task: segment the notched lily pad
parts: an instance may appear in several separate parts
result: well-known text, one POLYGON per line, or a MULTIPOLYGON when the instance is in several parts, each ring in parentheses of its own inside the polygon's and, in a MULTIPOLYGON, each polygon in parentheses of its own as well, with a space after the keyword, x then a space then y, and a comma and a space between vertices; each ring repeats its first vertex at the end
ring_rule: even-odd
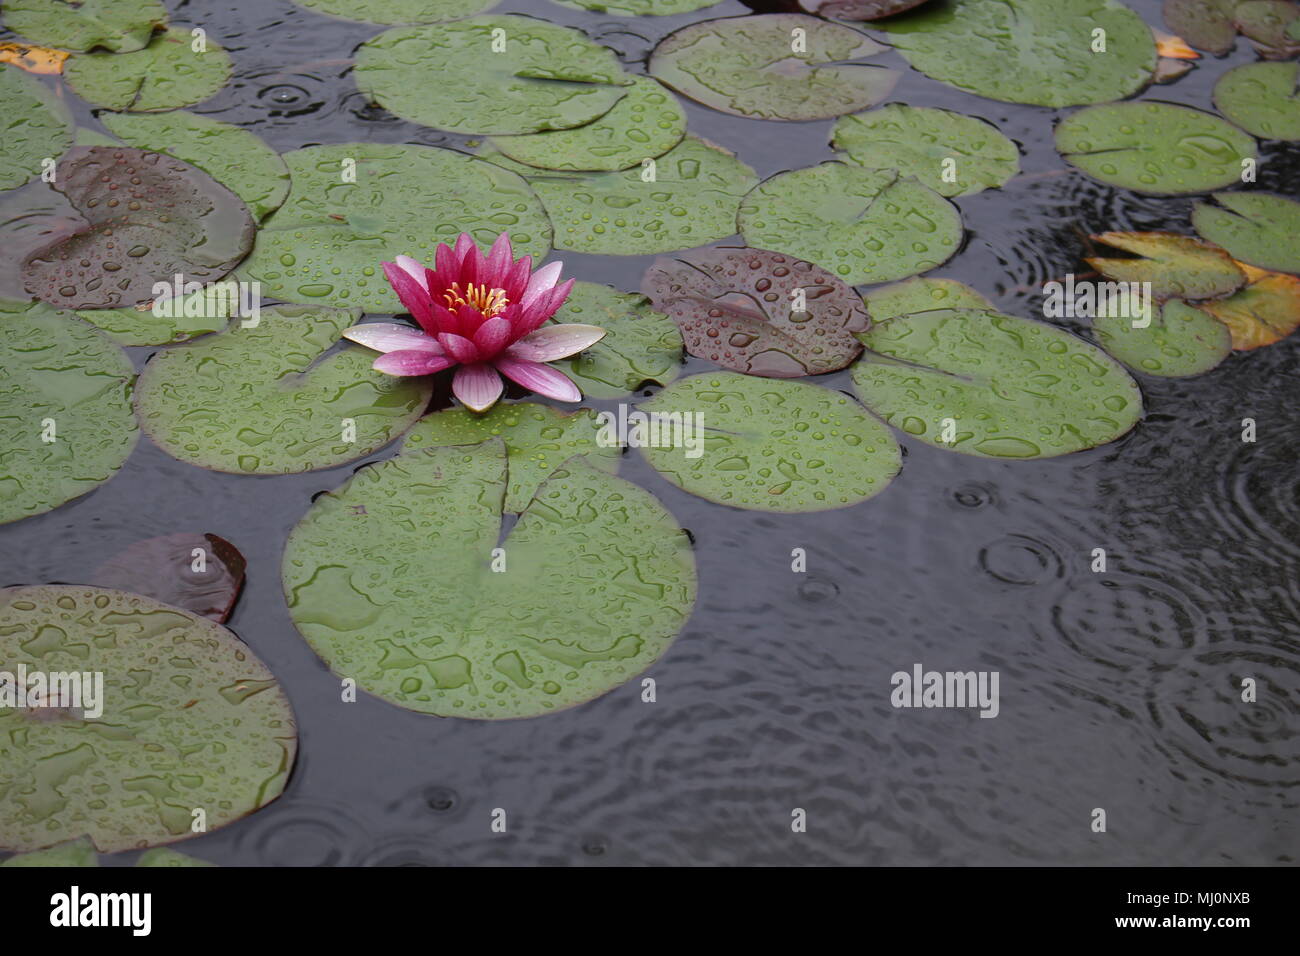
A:
POLYGON ((197 104, 221 90, 232 74, 232 63, 226 51, 208 37, 202 38, 202 50, 194 48, 198 41, 187 29, 172 28, 153 38, 145 48, 129 53, 87 53, 70 57, 64 69, 65 80, 76 93, 91 104, 109 109, 142 112, 169 110, 197 104))
POLYGON ((99 328, 120 345, 133 346, 174 344, 225 328, 231 316, 241 312, 247 313, 256 302, 251 296, 252 289, 242 288, 233 281, 219 281, 187 292, 185 286, 181 287, 181 295, 176 296, 174 282, 169 284, 169 293, 135 307, 116 309, 92 309, 77 311, 79 316, 99 328))
POLYGON ((24 312, 0 317, 0 482, 0 524, 43 513, 91 491, 114 476, 133 449, 138 432, 129 397, 134 370, 123 352, 99 332, 72 316, 37 305, 24 312))
POLYGON ((873 170, 830 160, 814 167, 781 173, 763 182, 745 197, 738 216, 739 228, 748 245, 782 251, 817 264, 851 285, 884 282, 900 279, 936 268, 956 253, 964 236, 959 212, 948 200, 913 178, 902 178, 896 170, 873 170))
POLYGON ((90 576, 89 584, 140 594, 220 623, 226 620, 243 586, 246 564, 244 556, 228 541, 214 534, 178 533, 136 541, 99 566, 90 576))
POLYGON ((140 50, 148 44, 155 30, 167 25, 168 15, 162 0, 60 0, 5 0, 3 7, 4 27, 36 43, 65 50, 82 51, 101 48, 118 53, 140 50))
POLYGON ((28 255, 22 270, 27 290, 53 306, 67 308, 115 308, 153 301, 155 283, 175 280, 205 282, 225 276, 251 249, 255 227, 244 202, 201 170, 162 154, 124 147, 73 147, 58 164, 53 188, 63 194, 81 217, 72 229, 54 242, 28 255))
POLYGON ((359 320, 360 312, 307 306, 278 306, 261 310, 257 326, 244 327, 244 320, 233 321, 227 331, 156 354, 140 375, 135 398, 142 426, 155 443, 177 459, 214 470, 244 474, 284 474, 327 468, 365 456, 389 443, 422 415, 433 389, 426 378, 395 378, 370 369, 375 353, 349 345, 324 357, 343 330, 359 320))
POLYGON ((282 792, 297 750, 293 711, 274 677, 246 645, 220 625, 142 596, 103 588, 53 585, 0 590, 0 659, 11 674, 21 664, 28 673, 102 674, 102 696, 93 701, 85 694, 96 682, 83 682, 83 697, 43 698, 44 706, 0 709, 0 847, 27 852, 86 834, 102 853, 170 843, 193 836, 194 810, 203 809, 209 833, 265 806, 282 792))
POLYGON ((682 378, 637 408, 658 421, 655 427, 639 447, 649 463, 669 481, 691 494, 734 507, 773 512, 810 512, 846 507, 863 501, 884 490, 901 469, 901 451, 885 426, 844 394, 809 384, 722 372, 682 378))
POLYGON ((878 322, 895 316, 938 309, 971 308, 993 310, 992 302, 976 290, 956 280, 915 277, 899 282, 874 289, 863 296, 868 310, 874 321, 878 322))
POLYGON ((420 24, 453 20, 480 13, 496 5, 500 0, 291 0, 297 5, 321 14, 350 20, 387 25, 420 24))
POLYGON ((657 500, 639 487, 598 470, 579 456, 553 472, 503 541, 501 508, 507 492, 507 457, 500 438, 478 446, 414 449, 362 470, 339 490, 319 497, 287 540, 283 569, 285 592, 294 624, 334 672, 398 706, 428 714, 485 719, 539 716, 590 700, 635 677, 662 656, 688 619, 696 594, 694 561, 688 536, 657 500))
POLYGON ((1099 343, 1107 352, 1130 367, 1152 375, 1167 377, 1188 377, 1203 374, 1218 366, 1232 352, 1232 339, 1228 326, 1201 310, 1177 299, 1171 299, 1157 308, 1148 327, 1134 327, 1132 318, 1125 316, 1099 316, 1092 319, 1093 329, 1099 343))
POLYGON ((1142 414, 1141 392, 1126 371, 1100 349, 1056 327, 987 310, 941 309, 896 317, 877 324, 863 337, 867 350, 851 370, 856 391, 866 406, 905 433, 931 445, 981 457, 1020 459, 1049 457, 1079 451, 1112 441, 1130 430, 1142 414))
POLYGON ((900 174, 914 176, 922 183, 945 197, 964 196, 1002 185, 1019 172, 1019 148, 991 124, 978 118, 942 109, 891 104, 881 108, 839 119, 832 132, 832 147, 843 151, 849 160, 866 168, 899 170, 900 174))
POLYGON ((1188 107, 1156 102, 1129 102, 1090 107, 1063 119, 1055 131, 1056 148, 1067 161, 1100 182, 1157 195, 1205 192, 1239 181, 1245 160, 1257 159, 1255 140, 1218 116, 1188 107))
POLYGON ((780 379, 831 372, 846 366, 862 351, 855 334, 866 330, 870 321, 860 298, 851 288, 823 269, 794 257, 761 249, 724 247, 660 258, 645 273, 642 288, 658 308, 677 322, 688 352, 746 374, 780 379))
POLYGON ((1250 350, 1277 342, 1293 333, 1300 325, 1300 278, 1285 274, 1246 267, 1249 282, 1243 289, 1228 297, 1198 304, 1199 308, 1212 315, 1229 328, 1234 350, 1250 350))
POLYGON ((1255 192, 1225 192, 1213 194, 1218 206, 1199 202, 1191 214, 1195 230, 1204 238, 1224 248, 1234 258, 1266 270, 1300 273, 1300 203, 1276 194, 1255 192))
POLYGON ((445 24, 393 28, 367 41, 357 50, 354 74, 359 89, 392 113, 416 123, 467 134, 509 135, 580 126, 605 114, 623 97, 634 78, 624 72, 615 53, 589 39, 583 32, 522 16, 478 16, 445 24))
POLYGON ((760 119, 798 121, 827 118, 861 110, 879 102, 891 92, 899 76, 898 71, 884 67, 845 62, 876 55, 887 49, 854 28, 799 14, 766 14, 710 20, 683 27, 660 42, 649 59, 648 72, 689 98, 722 112, 760 119))
POLYGON ((72 144, 74 122, 66 107, 51 90, 38 80, 14 66, 0 65, 0 129, 4 129, 4 150, 0 154, 0 190, 8 190, 22 185, 40 174, 45 160, 57 160, 72 144))
POLYGON ((1232 13, 1241 0, 1165 0, 1163 11, 1164 20, 1169 29, 1195 47, 1219 55, 1229 52, 1235 44, 1236 28, 1232 13))
POLYGON ((1150 282, 1152 294, 1159 298, 1205 299, 1228 294, 1246 282, 1244 273, 1223 249, 1181 234, 1158 232, 1109 232, 1092 236, 1094 240, 1141 257, 1133 259, 1094 257, 1085 260, 1107 278, 1120 282, 1150 282))

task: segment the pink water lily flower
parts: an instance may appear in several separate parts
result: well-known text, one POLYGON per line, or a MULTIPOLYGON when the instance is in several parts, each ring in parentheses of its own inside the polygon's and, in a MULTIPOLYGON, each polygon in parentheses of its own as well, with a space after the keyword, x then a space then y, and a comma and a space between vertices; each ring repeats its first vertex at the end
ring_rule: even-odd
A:
POLYGON ((557 284, 563 263, 554 262, 533 272, 529 255, 515 261, 508 235, 501 233, 485 257, 470 235, 462 232, 453 248, 441 243, 436 249, 435 268, 428 268, 407 255, 382 264, 385 274, 401 301, 423 331, 395 323, 362 324, 345 330, 344 337, 383 354, 372 365, 377 370, 394 376, 420 376, 458 365, 452 384, 453 393, 468 408, 480 412, 492 407, 504 390, 501 374, 538 394, 564 401, 580 401, 582 393, 566 375, 546 363, 582 352, 605 336, 605 329, 583 324, 555 324, 543 327, 565 300, 575 280, 557 284))

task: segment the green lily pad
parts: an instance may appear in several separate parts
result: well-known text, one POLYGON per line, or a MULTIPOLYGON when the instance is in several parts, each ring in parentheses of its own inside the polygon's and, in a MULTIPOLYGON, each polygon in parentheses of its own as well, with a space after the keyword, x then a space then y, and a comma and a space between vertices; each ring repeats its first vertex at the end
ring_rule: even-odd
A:
POLYGON ((243 199, 256 219, 260 220, 280 206, 289 191, 289 171, 282 158, 255 134, 234 125, 184 111, 175 111, 160 115, 103 113, 98 117, 113 134, 129 145, 163 153, 202 169, 243 199))
POLYGON ((0 862, 0 867, 18 868, 23 867, 99 867, 99 862, 94 846, 88 838, 82 837, 46 849, 18 854, 0 862))
POLYGON ((178 459, 213 470, 245 474, 284 474, 327 468, 365 456, 389 443, 422 415, 431 395, 431 385, 426 378, 395 378, 372 370, 373 352, 350 345, 324 358, 320 358, 360 316, 360 312, 307 306, 278 306, 261 310, 256 327, 237 319, 226 331, 158 354, 147 364, 136 386, 136 401, 143 429, 159 446, 178 459))
POLYGON ((507 157, 529 166, 556 170, 615 171, 640 166, 644 159, 660 157, 682 141, 686 131, 686 114, 673 94, 650 77, 637 77, 625 96, 605 115, 583 126, 524 135, 493 137, 491 144, 507 157))
POLYGON ((800 6, 826 18, 859 22, 870 21, 896 15, 918 6, 927 0, 801 0, 800 6))
POLYGON ((114 476, 134 447, 138 432, 129 397, 134 370, 123 352, 98 331, 73 317, 38 304, 24 312, 0 316, 0 449, 0 524, 43 513, 89 492, 114 476))
POLYGON ((1255 192, 1222 192, 1213 195, 1219 206, 1199 202, 1192 211, 1192 225, 1202 237, 1224 248, 1233 258, 1267 270, 1300 273, 1300 203, 1276 194, 1255 192))
POLYGON ((1191 46, 1219 55, 1229 52, 1234 45, 1236 36, 1236 25, 1233 19, 1233 13, 1240 0, 1165 0, 1163 11, 1165 23, 1172 32, 1182 37, 1191 46))
POLYGON ((660 416, 660 445, 639 447, 649 463, 674 485, 702 498, 735 507, 770 512, 797 513, 843 508, 863 501, 883 491, 901 469, 901 451, 886 427, 844 394, 810 384, 717 371, 683 378, 637 407, 640 412, 660 416), (673 441, 672 416, 681 416, 684 435, 698 425, 695 439, 673 441))
POLYGON ((121 141, 99 131, 85 127, 78 127, 74 134, 74 145, 81 146, 107 146, 112 147, 124 145, 121 141))
POLYGON ((107 109, 140 112, 171 110, 199 103, 220 91, 232 74, 232 63, 226 51, 209 38, 204 38, 205 48, 201 53, 193 49, 194 38, 187 29, 172 28, 154 38, 143 50, 120 54, 98 53, 81 54, 70 57, 65 66, 64 77, 70 87, 87 102, 107 109))
POLYGON ((1300 86, 1297 75, 1300 63, 1255 63, 1236 67, 1226 72, 1215 85, 1213 96, 1216 108, 1239 127, 1263 139, 1291 141, 1300 140, 1300 86))
POLYGON ((1056 107, 1108 102, 1129 96, 1149 84, 1158 59, 1151 31, 1139 16, 1116 0, 953 0, 923 5, 915 11, 877 24, 912 66, 928 76, 962 90, 996 100, 1056 107), (1094 52, 1094 30, 1104 30, 1105 52, 1094 52))
POLYGON ((247 208, 239 198, 199 169, 162 154, 124 147, 73 147, 57 165, 54 189, 63 194, 79 216, 57 240, 26 256, 22 269, 26 289, 51 305, 67 308, 117 308, 154 300, 154 285, 182 276, 182 282, 204 282, 224 277, 249 251, 256 230, 247 208))
POLYGON ((38 44, 63 50, 86 51, 99 47, 118 53, 140 50, 146 46, 155 30, 167 25, 168 15, 162 0, 79 0, 73 4, 66 0, 4 0, 3 21, 6 28, 38 44))
POLYGON ((574 9, 582 9, 619 16, 665 16, 686 13, 716 5, 721 0, 555 0, 562 5, 574 9))
POLYGON ((1199 308, 1212 315, 1229 329, 1234 350, 1250 350, 1272 344, 1292 334, 1300 325, 1300 280, 1288 274, 1247 269, 1251 280, 1243 289, 1228 297, 1197 304, 1199 308))
POLYGON ((321 14, 350 20, 387 25, 419 24, 432 23, 458 19, 480 13, 496 5, 500 0, 292 0, 297 5, 321 14))
POLYGON ((147 851, 140 856, 136 863, 136 867, 214 867, 218 865, 166 848, 156 848, 147 851))
POLYGON ((931 445, 981 457, 1021 459, 1050 457, 1083 450, 1114 440, 1131 429, 1142 414, 1141 392, 1123 367, 1098 348, 1054 326, 978 309, 941 309, 896 317, 878 324, 862 337, 868 349, 851 370, 855 389, 866 406, 905 433, 931 445), (945 419, 951 419, 952 441, 945 441, 945 419))
POLYGON ((102 697, 61 700, 62 705, 0 710, 0 846, 27 852, 86 834, 102 853, 174 842, 194 835, 195 810, 203 810, 208 833, 264 806, 281 793, 295 757, 296 731, 292 710, 274 677, 248 647, 222 626, 143 596, 102 588, 51 585, 0 590, 0 659, 9 673, 70 673, 102 675, 102 697))
POLYGON ((873 320, 878 322, 895 316, 938 309, 994 309, 993 303, 979 292, 956 280, 915 277, 890 285, 877 288, 863 296, 867 309, 873 320))
POLYGON ((812 167, 779 174, 758 185, 742 202, 737 221, 748 245, 785 252, 818 264, 850 285, 885 282, 900 279, 936 268, 956 253, 964 237, 959 211, 948 200, 915 179, 901 177, 896 170, 870 170, 835 160, 812 167))
POLYGON ((897 83, 898 71, 884 67, 843 62, 876 55, 888 49, 853 28, 800 14, 767 14, 709 20, 684 27, 660 41, 649 60, 649 73, 689 98, 727 114, 773 120, 800 121, 837 116, 867 108, 884 99, 897 83))
POLYGON ((1255 140, 1216 115, 1187 107, 1155 102, 1132 102, 1090 107, 1063 119, 1055 131, 1056 148, 1066 160, 1099 182, 1158 195, 1205 192, 1239 181, 1243 170, 1243 160, 1257 158, 1255 140))
POLYGON ((673 321, 653 308, 644 296, 625 293, 607 286, 577 281, 566 300, 550 322, 594 325, 606 330, 606 337, 578 355, 552 363, 562 368, 588 397, 603 399, 619 398, 629 395, 649 382, 665 386, 680 375, 683 349, 682 337, 673 321))
POLYGON ((733 370, 752 375, 779 378, 798 377, 834 371, 847 366, 862 349, 855 335, 868 327, 868 316, 860 298, 849 286, 816 265, 764 249, 721 247, 656 259, 643 278, 643 291, 678 324, 688 352, 733 370))
POLYGON ((452 408, 427 415, 408 432, 401 451, 417 451, 432 447, 477 445, 498 436, 504 441, 508 459, 508 484, 504 506, 506 512, 521 513, 527 508, 543 482, 558 468, 575 455, 585 455, 592 466, 611 474, 617 471, 622 449, 616 444, 599 444, 601 426, 591 408, 566 412, 537 403, 520 402, 507 404, 499 403, 482 415, 463 408, 452 408))
POLYGON ((252 253, 239 273, 262 284, 263 295, 290 301, 360 308, 368 312, 397 313, 405 310, 382 273, 380 263, 403 253, 433 265, 438 243, 454 244, 459 233, 468 232, 486 249, 501 232, 509 232, 515 253, 541 259, 550 250, 551 226, 541 203, 525 181, 512 172, 455 151, 423 146, 354 143, 295 150, 284 155, 291 174, 291 189, 283 205, 264 222, 252 253))
POLYGON ((1251 39, 1260 55, 1268 59, 1285 59, 1300 51, 1300 44, 1291 30, 1300 19, 1300 7, 1289 0, 1245 0, 1234 8, 1234 18, 1241 33, 1251 39))
POLYGON ((447 24, 394 28, 367 41, 357 50, 354 74, 359 89, 394 114, 422 125, 469 134, 504 135, 577 127, 604 115, 625 95, 634 78, 624 72, 616 55, 577 30, 515 15, 473 17, 447 24))
POLYGON ((137 346, 172 344, 224 329, 240 306, 239 288, 232 282, 217 282, 184 295, 178 299, 169 299, 160 304, 156 313, 150 302, 134 308, 79 310, 77 315, 99 328, 120 345, 137 346))
POLYGON ((44 159, 57 160, 73 144, 73 120, 66 107, 53 92, 36 78, 13 66, 0 65, 0 126, 4 131, 4 150, 0 155, 0 191, 21 186, 41 173, 44 159))
POLYGON ((1232 339, 1228 327, 1202 310, 1174 298, 1161 305, 1146 328, 1134 328, 1131 318, 1118 316, 1094 317, 1091 322, 1099 344, 1110 354, 1132 368, 1154 375, 1168 377, 1188 377, 1203 374, 1218 366, 1232 351, 1232 339))
POLYGON ((1213 298, 1233 292, 1245 282, 1245 275, 1227 252, 1220 248, 1179 233, 1157 232, 1111 232, 1092 236, 1094 240, 1144 258, 1128 259, 1093 257, 1085 260, 1108 279, 1129 283, 1150 282, 1152 294, 1158 298, 1177 297, 1187 299, 1213 298))
POLYGON ((529 168, 488 151, 482 158, 511 170, 523 172, 544 205, 555 230, 555 249, 597 254, 618 255, 651 254, 702 245, 735 234, 736 214, 741 198, 758 180, 752 169, 729 152, 688 134, 683 141, 649 166, 614 172, 548 172, 529 168))
POLYGON ((598 470, 579 456, 553 472, 503 541, 502 504, 507 491, 507 458, 500 438, 475 447, 448 447, 411 451, 364 469, 337 491, 318 498, 287 540, 283 568, 285 593, 294 624, 335 673, 395 705, 428 714, 487 719, 537 716, 570 707, 607 692, 647 669, 665 652, 688 618, 696 595, 694 561, 688 536, 658 501, 641 488, 598 470))
POLYGON ((902 175, 913 175, 922 183, 945 197, 976 194, 987 188, 1001 186, 1020 171, 1018 147, 991 124, 977 118, 942 109, 891 104, 875 110, 841 118, 832 131, 832 145, 854 163, 869 168, 898 170, 902 175))

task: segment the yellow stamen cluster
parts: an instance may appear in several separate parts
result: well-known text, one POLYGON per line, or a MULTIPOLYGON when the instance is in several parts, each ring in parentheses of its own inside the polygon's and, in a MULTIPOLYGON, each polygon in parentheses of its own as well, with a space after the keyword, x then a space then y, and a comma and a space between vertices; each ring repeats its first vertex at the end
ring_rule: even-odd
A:
POLYGON ((508 303, 505 290, 498 288, 489 289, 486 285, 467 284, 467 291, 462 292, 458 283, 453 283, 443 296, 448 308, 454 311, 461 306, 466 305, 474 307, 486 318, 492 317, 504 310, 508 303))

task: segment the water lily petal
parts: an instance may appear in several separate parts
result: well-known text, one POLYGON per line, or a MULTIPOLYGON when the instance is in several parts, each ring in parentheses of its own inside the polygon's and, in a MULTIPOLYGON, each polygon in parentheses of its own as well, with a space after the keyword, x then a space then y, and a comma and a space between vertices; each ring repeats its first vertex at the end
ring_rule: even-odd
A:
POLYGON ((524 336, 539 328, 554 315, 566 298, 573 286, 575 280, 571 279, 543 293, 534 300, 531 305, 525 307, 525 317, 517 324, 517 328, 524 336))
POLYGON ((531 276, 521 300, 523 307, 527 309, 544 293, 553 288, 558 280, 563 264, 559 261, 548 264, 539 269, 531 276))
POLYGON ((514 381, 538 394, 563 401, 572 402, 580 401, 582 397, 580 390, 565 374, 550 366, 541 363, 516 359, 503 355, 495 359, 493 363, 497 370, 514 381))
POLYGON ((483 359, 489 359, 495 356, 511 343, 515 336, 514 330, 509 320, 501 316, 497 316, 484 321, 473 337, 473 342, 483 359))
POLYGON ((545 362, 553 361, 573 355, 590 347, 606 335, 606 330, 592 325, 567 323, 547 326, 538 329, 509 346, 505 353, 508 357, 522 361, 545 362))
POLYGON ((502 287, 506 292, 508 300, 513 303, 518 301, 522 298, 531 274, 532 256, 526 255, 516 262, 509 272, 502 287))
POLYGON ((479 351, 471 340, 463 336, 452 333, 441 333, 436 337, 447 353, 456 362, 464 364, 472 364, 480 361, 480 355, 479 351))
POLYGON ((454 365, 453 360, 444 355, 438 355, 422 350, 400 350, 387 353, 378 357, 373 363, 372 368, 383 373, 396 376, 417 376, 431 374, 454 365))
POLYGON ((391 262, 383 262, 382 267, 387 278, 405 308, 426 331, 434 331, 430 297, 428 291, 404 269, 391 262))
POLYGON ((404 255, 400 255, 395 258, 395 263, 410 275, 428 291, 429 287, 426 267, 414 258, 404 255))
POLYGON ((429 331, 434 335, 445 332, 458 333, 460 323, 455 313, 448 309, 443 305, 433 301, 431 305, 432 327, 429 331))
POLYGON ((479 412, 485 411, 495 403, 504 390, 504 384, 498 372, 490 364, 481 364, 464 365, 457 369, 452 384, 452 392, 462 404, 474 411, 479 412))
POLYGON ((426 352, 434 354, 443 354, 443 348, 433 337, 419 330, 395 323, 373 323, 350 327, 342 333, 342 337, 371 349, 385 353, 401 350, 410 350, 426 352))
POLYGON ((490 288, 504 288, 506 278, 513 264, 513 253, 508 233, 502 232, 494 242, 488 254, 481 281, 490 288))

